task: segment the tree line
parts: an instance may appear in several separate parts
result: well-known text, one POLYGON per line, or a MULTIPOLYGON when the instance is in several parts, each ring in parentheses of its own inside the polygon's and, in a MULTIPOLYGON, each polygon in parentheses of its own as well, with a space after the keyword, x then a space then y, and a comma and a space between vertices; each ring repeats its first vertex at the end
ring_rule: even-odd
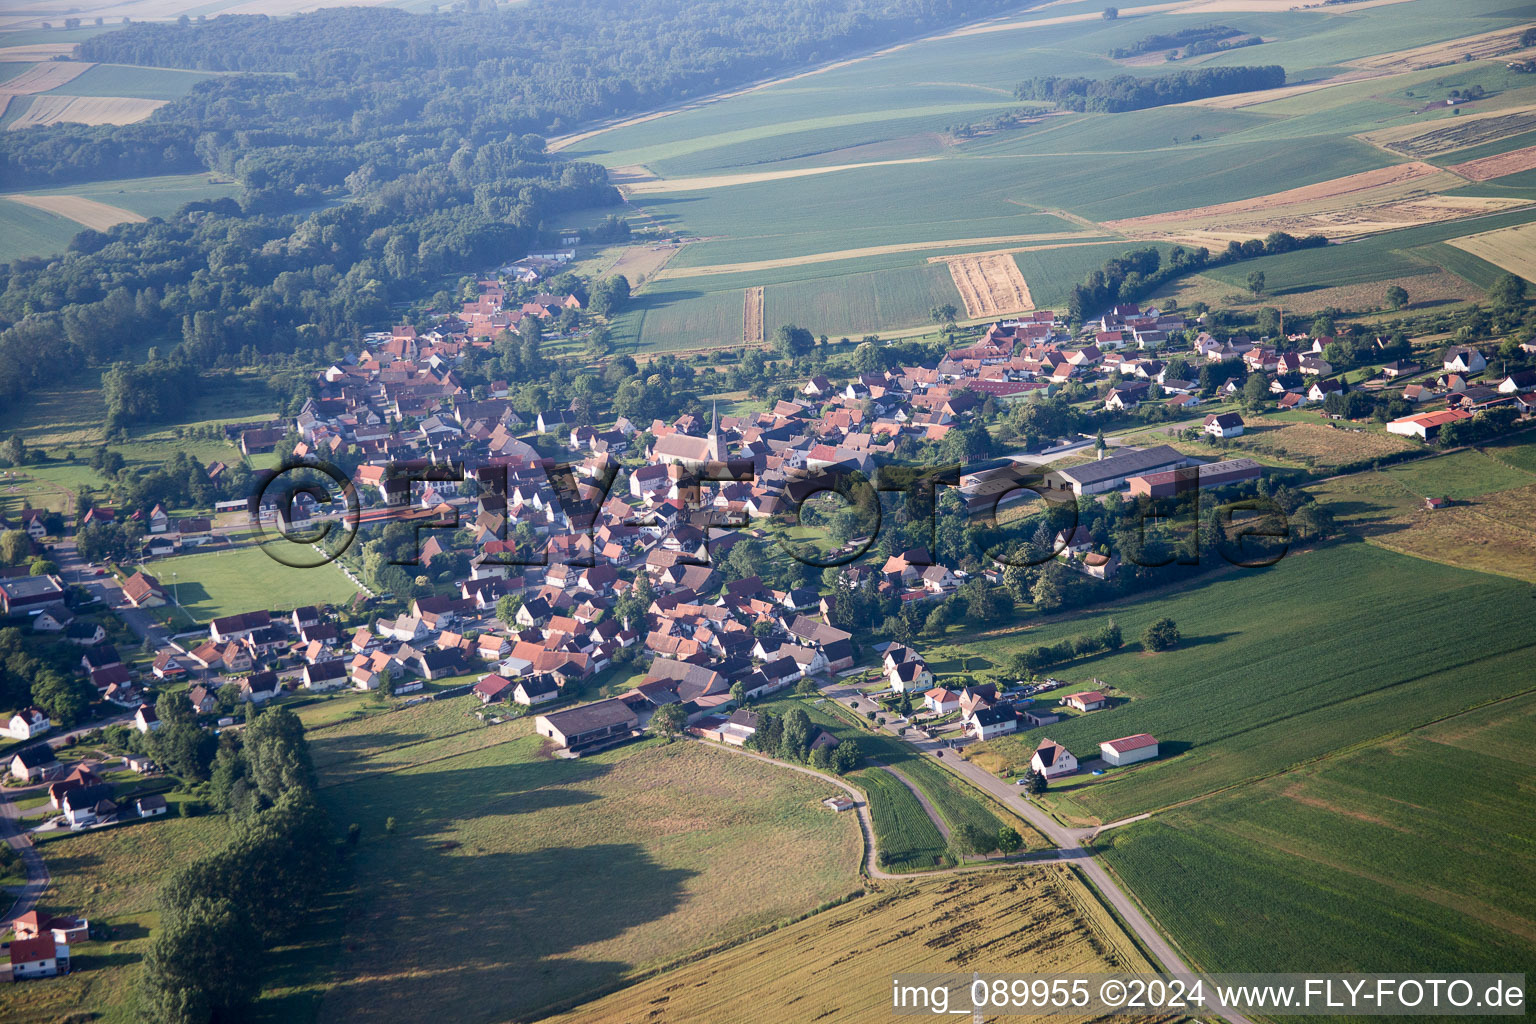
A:
MULTIPOLYGON (((1159 249, 1154 246, 1138 249, 1106 261, 1102 268, 1087 275, 1082 283, 1071 288, 1067 303, 1069 320, 1079 323, 1118 304, 1135 302, 1175 278, 1246 259, 1327 245, 1327 236, 1313 234, 1299 238, 1282 231, 1273 231, 1266 238, 1230 242, 1224 250, 1214 255, 1204 247, 1188 249, 1181 245, 1171 246, 1166 263, 1159 249)), ((1262 291, 1261 274, 1258 279, 1262 291)))
POLYGON ((1038 76, 1019 83, 1014 92, 1017 99, 1052 102, 1061 107, 1079 112, 1123 112, 1242 92, 1275 88, 1285 83, 1285 70, 1277 65, 1202 68, 1149 76, 1118 75, 1107 79, 1092 79, 1080 77, 1038 76))
MULTIPOLYGON (((145 958, 138 989, 144 1016, 153 1024, 191 1024, 242 1019, 259 991, 262 973, 252 966, 261 963, 266 951, 296 933, 307 922, 309 910, 330 879, 337 857, 327 816, 314 799, 315 778, 300 720, 288 709, 271 709, 255 714, 241 732, 226 731, 218 738, 213 793, 233 818, 225 846, 177 867, 159 890, 159 924, 145 958)), ((204 732, 191 722, 191 705, 179 697, 173 720, 162 727, 183 727, 204 732)))

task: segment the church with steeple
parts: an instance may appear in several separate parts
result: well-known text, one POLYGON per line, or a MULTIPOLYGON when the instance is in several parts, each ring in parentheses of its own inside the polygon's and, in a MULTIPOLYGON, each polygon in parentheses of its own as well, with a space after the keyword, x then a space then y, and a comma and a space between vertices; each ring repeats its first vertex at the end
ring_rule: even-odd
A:
POLYGON ((706 437, 698 437, 690 434, 674 433, 658 438, 652 446, 652 456, 659 463, 680 465, 692 471, 700 471, 707 463, 724 461, 728 455, 726 443, 720 434, 717 403, 713 403, 709 429, 706 437))

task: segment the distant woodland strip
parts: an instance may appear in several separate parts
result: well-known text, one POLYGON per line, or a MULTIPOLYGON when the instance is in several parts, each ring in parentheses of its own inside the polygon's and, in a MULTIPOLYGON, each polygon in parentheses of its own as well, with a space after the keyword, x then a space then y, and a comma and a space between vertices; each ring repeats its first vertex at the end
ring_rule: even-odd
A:
POLYGON ((1217 96, 1274 88, 1285 84, 1285 70, 1277 65, 1203 68, 1148 76, 1120 75, 1107 79, 1049 76, 1035 77, 1019 83, 1014 90, 1017 99, 1053 102, 1063 108, 1079 112, 1123 112, 1191 101, 1217 96))

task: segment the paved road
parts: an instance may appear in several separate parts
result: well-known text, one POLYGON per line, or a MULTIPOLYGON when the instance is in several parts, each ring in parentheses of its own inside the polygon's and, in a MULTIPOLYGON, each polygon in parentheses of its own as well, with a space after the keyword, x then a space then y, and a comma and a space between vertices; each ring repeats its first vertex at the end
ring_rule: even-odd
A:
MULTIPOLYGON (((1090 846, 1099 829, 1074 829, 1063 825, 1023 796, 1020 788, 959 757, 943 740, 924 740, 899 737, 925 754, 948 750, 940 760, 946 767, 1023 817, 1057 846, 1056 857, 1077 864, 1109 904, 1134 933, 1155 961, 1170 975, 1197 973, 1143 912, 1139 906, 1102 865, 1090 846)), ((852 684, 839 682, 824 688, 822 694, 845 704, 857 699, 862 709, 868 700, 852 684)), ((1232 1024, 1253 1024, 1250 1019, 1241 1014, 1212 1008, 1232 1024)), ((883 728, 893 736, 898 725, 891 718, 883 728)))
POLYGON ((0 927, 35 908, 51 882, 51 877, 41 855, 33 844, 30 837, 21 831, 18 821, 18 812, 8 792, 0 789, 0 837, 21 855, 28 879, 7 912, 0 919, 0 927))

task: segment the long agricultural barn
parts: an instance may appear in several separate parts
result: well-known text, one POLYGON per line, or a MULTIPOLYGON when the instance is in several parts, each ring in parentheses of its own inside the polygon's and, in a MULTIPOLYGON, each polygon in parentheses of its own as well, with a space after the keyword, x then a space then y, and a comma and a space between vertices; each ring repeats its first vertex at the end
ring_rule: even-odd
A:
POLYGON ((1077 495, 1104 493, 1121 489, 1130 477, 1182 468, 1190 463, 1190 459, 1170 446, 1162 445, 1140 451, 1108 456, 1084 465, 1048 472, 1045 479, 1047 488, 1070 490, 1077 495))
POLYGON ((1107 763, 1114 766, 1121 766, 1146 760, 1155 759, 1158 755, 1158 742, 1151 734, 1137 734, 1117 739, 1100 742, 1101 757, 1107 763))
POLYGON ((1166 497, 1196 489, 1209 490, 1258 478, 1262 473, 1262 467, 1252 459, 1241 458, 1162 472, 1133 476, 1128 481, 1130 492, 1133 496, 1166 497))

